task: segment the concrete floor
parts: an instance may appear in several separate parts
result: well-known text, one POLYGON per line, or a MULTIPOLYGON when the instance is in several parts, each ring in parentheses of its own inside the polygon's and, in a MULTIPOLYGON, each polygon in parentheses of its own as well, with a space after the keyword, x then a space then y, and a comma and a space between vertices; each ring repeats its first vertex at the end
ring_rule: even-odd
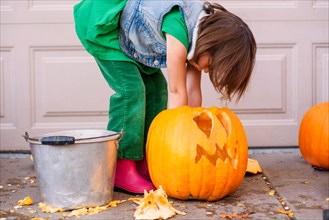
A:
MULTIPOLYGON (((287 152, 277 151, 265 151, 253 150, 248 157, 258 160, 264 173, 255 175, 247 174, 241 185, 236 192, 216 202, 209 202, 192 200, 186 201, 181 201, 170 198, 168 199, 173 202, 173 206, 179 210, 187 213, 185 216, 177 215, 172 219, 222 219, 220 215, 224 213, 231 214, 235 213, 239 214, 248 213, 251 220, 252 219, 323 219, 323 214, 325 209, 329 209, 329 172, 314 169, 304 161, 298 149, 293 149, 287 152), (286 208, 294 213, 294 218, 278 212, 279 208, 286 208), (269 195, 270 190, 275 190, 275 195, 269 195)), ((56 214, 43 213, 39 208, 37 204, 43 201, 41 195, 32 162, 27 155, 5 154, 0 154, 0 178, 0 220, 9 219, 30 219, 34 217, 39 217, 53 219, 64 219, 63 215, 68 213, 54 213, 56 214), (17 202, 27 196, 30 196, 34 200, 34 205, 17 208, 17 202)), ((136 205, 131 200, 114 207, 95 215, 80 216, 80 219, 134 219, 133 214, 136 209, 136 205)), ((139 195, 133 195, 122 192, 115 191, 113 200, 121 200, 133 197, 142 197, 139 195)))

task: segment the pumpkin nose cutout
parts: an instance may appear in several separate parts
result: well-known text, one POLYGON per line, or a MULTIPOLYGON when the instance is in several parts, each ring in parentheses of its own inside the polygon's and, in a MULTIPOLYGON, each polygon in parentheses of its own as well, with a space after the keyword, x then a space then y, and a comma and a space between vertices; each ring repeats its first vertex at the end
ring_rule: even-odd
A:
POLYGON ((211 113, 207 111, 202 111, 199 115, 193 118, 193 119, 196 123, 198 127, 207 137, 208 138, 210 137, 213 125, 213 119, 211 113))

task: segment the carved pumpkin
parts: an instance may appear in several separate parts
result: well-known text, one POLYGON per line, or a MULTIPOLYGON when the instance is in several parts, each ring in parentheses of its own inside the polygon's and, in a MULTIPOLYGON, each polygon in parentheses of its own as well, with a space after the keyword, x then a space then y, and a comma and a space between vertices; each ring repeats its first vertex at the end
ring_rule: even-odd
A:
POLYGON ((329 102, 325 102, 314 106, 306 112, 302 120, 299 130, 299 147, 302 155, 305 160, 310 164, 316 167, 325 169, 329 169, 329 102))
POLYGON ((179 199, 187 199, 192 198, 211 201, 217 200, 233 192, 238 188, 242 181, 246 172, 248 157, 248 152, 247 139, 242 125, 239 119, 233 112, 226 108, 218 108, 214 107, 207 109, 200 107, 196 108, 184 107, 162 111, 153 121, 149 130, 147 144, 147 157, 150 174, 152 181, 156 187, 162 186, 168 196, 179 199))

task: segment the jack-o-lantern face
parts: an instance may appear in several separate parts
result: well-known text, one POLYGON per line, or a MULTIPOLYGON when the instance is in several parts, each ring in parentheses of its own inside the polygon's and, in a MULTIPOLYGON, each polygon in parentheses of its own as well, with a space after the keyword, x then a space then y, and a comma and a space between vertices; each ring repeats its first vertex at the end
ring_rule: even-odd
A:
POLYGON ((184 107, 162 111, 154 120, 149 130, 147 144, 147 157, 150 174, 152 181, 157 188, 160 184, 169 196, 180 199, 187 199, 191 197, 196 199, 212 201, 223 197, 236 190, 242 181, 246 170, 248 157, 248 149, 246 136, 244 130, 240 121, 234 113, 225 107, 221 109, 214 107, 208 109, 202 108, 192 108, 185 106, 184 107))

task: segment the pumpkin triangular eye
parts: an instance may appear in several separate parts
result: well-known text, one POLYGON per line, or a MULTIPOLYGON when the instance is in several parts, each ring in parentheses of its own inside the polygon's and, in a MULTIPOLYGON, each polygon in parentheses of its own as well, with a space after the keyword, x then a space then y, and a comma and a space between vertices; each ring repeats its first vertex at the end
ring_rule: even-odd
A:
POLYGON ((222 111, 217 114, 216 115, 218 119, 223 126, 227 134, 228 137, 231 133, 231 128, 232 130, 231 120, 228 114, 222 111))
POLYGON ((206 111, 201 111, 199 115, 195 116, 193 119, 196 123, 199 129, 209 138, 211 134, 213 126, 213 117, 211 113, 211 112, 204 110, 206 111))

